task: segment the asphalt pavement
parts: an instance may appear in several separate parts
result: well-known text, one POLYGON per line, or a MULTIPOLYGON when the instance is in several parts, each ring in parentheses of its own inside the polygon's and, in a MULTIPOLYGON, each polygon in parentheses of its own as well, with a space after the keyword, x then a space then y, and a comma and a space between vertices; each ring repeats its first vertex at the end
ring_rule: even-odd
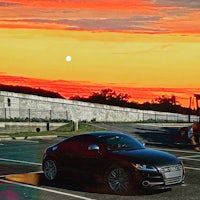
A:
MULTIPOLYGON (((31 200, 52 200, 59 199, 59 200, 66 199, 71 200, 82 199, 89 200, 94 199, 98 200, 102 199, 107 200, 112 200, 116 199, 123 200, 159 200, 173 199, 182 200, 195 200, 199 199, 200 193, 199 187, 200 185, 200 153, 190 148, 182 146, 180 149, 179 146, 167 146, 166 144, 173 141, 173 137, 178 129, 175 127, 157 127, 153 125, 149 126, 147 125, 125 124, 113 124, 106 128, 108 129, 116 131, 122 131, 136 137, 141 141, 146 142, 148 148, 154 148, 163 150, 178 156, 184 163, 186 170, 186 174, 185 185, 173 187, 171 190, 151 191, 142 191, 130 196, 122 196, 109 194, 101 185, 89 185, 79 182, 69 181, 64 178, 52 184, 45 180, 42 171, 41 164, 43 152, 45 148, 63 139, 61 138, 51 138, 18 140, 4 141, 0 141, 0 199, 31 200)), ((104 126, 106 125, 102 124, 100 125, 104 126)))

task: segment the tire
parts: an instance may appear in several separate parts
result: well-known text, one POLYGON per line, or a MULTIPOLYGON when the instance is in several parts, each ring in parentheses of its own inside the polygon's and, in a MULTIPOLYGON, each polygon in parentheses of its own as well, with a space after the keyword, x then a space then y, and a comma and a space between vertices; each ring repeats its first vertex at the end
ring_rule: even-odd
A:
POLYGON ((47 180, 52 182, 56 180, 58 176, 58 167, 55 160, 54 160, 50 158, 46 159, 45 159, 43 163, 43 169, 44 175, 47 180))
POLYGON ((125 168, 118 166, 116 166, 109 169, 106 174, 106 179, 107 185, 109 189, 112 193, 114 192, 115 194, 126 195, 132 193, 133 189, 132 179, 130 177, 128 170, 124 169, 125 168))

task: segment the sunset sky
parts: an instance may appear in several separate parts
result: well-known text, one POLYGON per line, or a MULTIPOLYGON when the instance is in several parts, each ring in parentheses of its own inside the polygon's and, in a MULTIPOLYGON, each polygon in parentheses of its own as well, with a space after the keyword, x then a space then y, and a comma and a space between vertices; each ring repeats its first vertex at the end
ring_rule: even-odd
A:
POLYGON ((157 96, 164 94, 168 95, 175 94, 182 105, 189 106, 189 97, 195 93, 200 92, 200 0, 114 0, 110 1, 104 0, 37 0, 33 1, 23 0, 0 0, 0 81, 5 84, 24 85, 47 88, 63 93, 78 94, 82 94, 86 95, 102 88, 109 87, 121 92, 128 93, 137 101, 151 100, 157 96), (66 62, 66 58, 69 54, 72 58, 71 62, 66 62), (75 83, 76 87, 69 92, 69 87, 75 83))

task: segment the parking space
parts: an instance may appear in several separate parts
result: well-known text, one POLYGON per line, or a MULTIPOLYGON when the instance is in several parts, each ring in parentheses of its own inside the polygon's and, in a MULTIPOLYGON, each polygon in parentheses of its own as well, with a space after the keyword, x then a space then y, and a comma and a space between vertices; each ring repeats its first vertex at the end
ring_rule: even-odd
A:
MULTIPOLYGON (((110 200, 117 199, 122 200, 137 199, 135 200, 146 199, 152 200, 161 199, 199 199, 200 191, 199 192, 200 180, 200 153, 193 150, 194 149, 170 147, 158 145, 152 143, 147 145, 148 148, 160 149, 178 156, 184 163, 186 170, 186 175, 185 184, 171 188, 172 190, 159 191, 145 192, 143 191, 132 196, 118 196, 106 193, 102 186, 98 185, 86 185, 83 183, 75 183, 71 181, 63 179, 51 184, 44 179, 41 167, 42 154, 46 147, 59 141, 61 138, 53 139, 22 141, 10 141, 0 142, 0 169, 1 167, 0 176, 0 199, 9 199, 9 196, 14 196, 14 199, 34 199, 48 200, 59 199, 59 200, 66 199, 83 199, 87 200, 94 199, 101 199, 110 200)), ((131 129, 129 124, 129 128, 125 132, 133 132, 132 130, 138 128, 133 125, 133 129, 131 129)), ((163 131, 159 128, 152 131, 157 135, 159 131, 163 131)), ((149 127, 144 126, 144 131, 149 127)), ((152 130, 151 126, 148 130, 152 130)), ((141 131, 139 135, 142 135, 141 131)))

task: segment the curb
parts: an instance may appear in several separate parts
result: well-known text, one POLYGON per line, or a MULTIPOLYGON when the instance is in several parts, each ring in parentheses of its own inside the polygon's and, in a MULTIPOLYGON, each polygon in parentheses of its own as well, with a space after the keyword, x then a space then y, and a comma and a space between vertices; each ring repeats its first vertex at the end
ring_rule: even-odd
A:
POLYGON ((182 127, 189 126, 194 123, 137 123, 137 125, 151 126, 162 127, 182 127))
POLYGON ((36 139, 41 139, 52 138, 56 138, 59 136, 55 135, 46 135, 44 136, 33 136, 19 137, 4 137, 0 138, 0 141, 6 141, 17 140, 21 140, 36 139))

